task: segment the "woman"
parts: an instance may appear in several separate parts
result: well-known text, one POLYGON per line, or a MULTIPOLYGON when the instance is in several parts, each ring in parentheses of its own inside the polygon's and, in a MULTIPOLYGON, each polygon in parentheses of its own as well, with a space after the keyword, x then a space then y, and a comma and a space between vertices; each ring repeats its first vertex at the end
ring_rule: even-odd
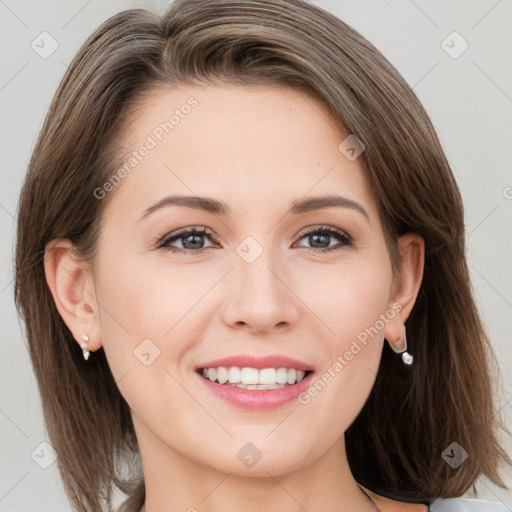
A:
POLYGON ((127 10, 109 19, 91 35, 72 62, 55 96, 32 157, 20 198, 16 262, 16 300, 25 322, 32 361, 40 389, 48 433, 68 495, 76 511, 111 509, 116 489, 128 495, 121 511, 200 510, 249 510, 406 511, 507 510, 503 504, 458 498, 482 475, 506 489, 497 469, 501 462, 512 462, 498 442, 498 429, 505 428, 494 404, 492 377, 498 369, 473 297, 465 258, 464 215, 460 193, 428 115, 402 77, 367 40, 332 14, 301 0, 177 1, 160 17, 143 10, 127 10))

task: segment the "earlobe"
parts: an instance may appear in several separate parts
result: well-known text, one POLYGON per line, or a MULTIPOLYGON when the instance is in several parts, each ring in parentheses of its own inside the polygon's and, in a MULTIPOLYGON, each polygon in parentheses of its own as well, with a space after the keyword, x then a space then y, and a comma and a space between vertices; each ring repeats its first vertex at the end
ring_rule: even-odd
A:
MULTIPOLYGON (((45 249, 44 265, 46 280, 59 313, 78 343, 83 345, 82 334, 96 331, 97 316, 95 312, 96 308, 96 302, 93 281, 90 277, 90 271, 87 265, 81 263, 75 255, 71 241, 67 239, 56 239, 48 243, 45 249)), ((98 340, 90 339, 88 343, 89 348, 96 346, 98 340)))

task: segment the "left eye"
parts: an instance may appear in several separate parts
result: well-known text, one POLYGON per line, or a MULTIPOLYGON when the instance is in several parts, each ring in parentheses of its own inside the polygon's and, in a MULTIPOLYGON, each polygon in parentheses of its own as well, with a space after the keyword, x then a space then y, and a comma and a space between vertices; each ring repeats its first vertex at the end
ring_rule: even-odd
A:
POLYGON ((323 227, 313 229, 301 234, 298 240, 306 238, 313 244, 323 244, 327 243, 327 247, 309 247, 315 252, 324 252, 336 250, 341 248, 344 246, 348 246, 352 245, 352 240, 350 236, 338 229, 327 226, 321 226, 323 227), (340 245, 332 247, 329 247, 329 240, 334 237, 341 241, 340 245))
MULTIPOLYGON (((198 254, 204 252, 205 248, 203 238, 207 238, 218 244, 218 241, 213 233, 206 228, 202 229, 193 228, 188 230, 166 236, 159 243, 158 248, 163 248, 175 253, 191 253, 198 254), (171 245, 176 242, 180 242, 182 247, 175 247, 171 245)), ((301 234, 296 240, 308 239, 310 243, 323 245, 327 243, 327 247, 308 247, 314 252, 324 252, 336 250, 343 247, 352 245, 352 240, 350 236, 343 232, 335 228, 328 226, 317 227, 301 234), (332 237, 337 238, 341 243, 336 246, 332 247, 329 242, 332 237)))

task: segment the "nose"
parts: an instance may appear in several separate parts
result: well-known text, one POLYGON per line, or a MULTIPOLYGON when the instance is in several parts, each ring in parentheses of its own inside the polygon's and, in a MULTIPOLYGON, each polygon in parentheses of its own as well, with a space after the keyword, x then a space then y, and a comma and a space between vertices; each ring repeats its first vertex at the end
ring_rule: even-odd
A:
POLYGON ((299 317, 299 301, 293 290, 293 286, 290 282, 289 273, 285 271, 275 258, 271 258, 270 251, 264 251, 255 261, 249 263, 240 258, 235 259, 235 267, 225 278, 226 293, 222 313, 223 321, 230 327, 236 329, 244 329, 258 335, 270 333, 277 328, 281 333, 295 325, 299 317))

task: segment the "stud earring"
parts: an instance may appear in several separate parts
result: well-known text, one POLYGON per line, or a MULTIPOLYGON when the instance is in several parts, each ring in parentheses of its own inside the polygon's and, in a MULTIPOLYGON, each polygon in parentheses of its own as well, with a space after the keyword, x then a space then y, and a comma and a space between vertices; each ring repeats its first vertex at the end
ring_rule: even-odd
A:
POLYGON ((410 365, 413 363, 413 356, 407 352, 407 344, 406 333, 404 329, 404 334, 402 338, 396 342, 390 344, 392 350, 396 353, 402 353, 402 360, 405 364, 410 365))
POLYGON ((89 340, 89 339, 88 335, 84 334, 80 337, 83 341, 84 342, 80 344, 81 347, 83 352, 83 356, 85 360, 88 360, 90 355, 90 351, 87 348, 86 344, 89 340))

